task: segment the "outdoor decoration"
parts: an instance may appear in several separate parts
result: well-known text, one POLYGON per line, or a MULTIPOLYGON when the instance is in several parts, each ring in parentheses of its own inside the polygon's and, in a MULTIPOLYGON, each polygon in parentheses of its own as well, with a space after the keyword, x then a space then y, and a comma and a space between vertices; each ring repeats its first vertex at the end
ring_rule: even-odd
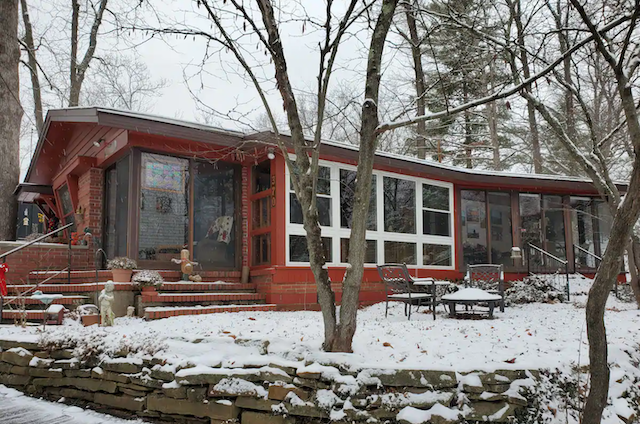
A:
POLYGON ((133 306, 128 306, 126 315, 128 318, 132 318, 135 317, 135 307, 133 306))
POLYGON ((188 249, 183 249, 180 253, 181 256, 180 259, 173 258, 171 262, 181 265, 182 276, 182 280, 186 281, 191 280, 190 275, 193 274, 194 269, 194 265, 198 265, 198 263, 190 260, 190 253, 188 249))
POLYGON ((64 310, 64 306, 60 305, 51 305, 57 307, 50 310, 49 306, 54 300, 62 298, 64 296, 61 294, 44 294, 42 291, 38 290, 31 295, 31 298, 39 301, 48 307, 43 314, 43 326, 46 326, 47 319, 49 314, 56 316, 54 321, 59 324, 61 323, 61 319, 58 317, 61 317, 64 310))
POLYGON ((6 272, 10 269, 6 263, 2 263, 1 265, 0 263, 0 295, 4 297, 5 296, 7 296, 8 292, 6 281, 6 275, 5 277, 6 272))
POLYGON ((85 326, 95 325, 100 323, 100 317, 99 310, 97 306, 92 304, 87 304, 81 305, 77 309, 81 319, 82 324, 85 326))
POLYGON ((142 291, 154 291, 158 288, 162 287, 163 283, 163 279, 158 271, 150 270, 143 270, 138 272, 134 275, 132 280, 134 288, 138 289, 142 289, 142 291))
POLYGON ((194 275, 190 275, 189 278, 190 281, 199 283, 202 282, 202 278, 201 276, 197 274, 192 274, 194 275))
POLYGON ((119 282, 130 282, 133 270, 137 268, 137 264, 135 260, 125 257, 117 257, 107 262, 107 269, 113 270, 112 271, 113 280, 119 282))
POLYGON ((217 232, 218 232, 217 242, 223 242, 227 244, 230 242, 230 237, 233 224, 233 216, 222 216, 217 218, 207 231, 206 237, 210 237, 217 232))
POLYGON ((114 300, 114 285, 112 281, 108 281, 105 285, 98 298, 100 308, 101 324, 103 326, 113 326, 114 322, 115 315, 112 308, 114 300))
POLYGON ((76 222, 80 222, 84 221, 85 209, 81 206, 83 205, 79 205, 75 212, 75 216, 76 222))

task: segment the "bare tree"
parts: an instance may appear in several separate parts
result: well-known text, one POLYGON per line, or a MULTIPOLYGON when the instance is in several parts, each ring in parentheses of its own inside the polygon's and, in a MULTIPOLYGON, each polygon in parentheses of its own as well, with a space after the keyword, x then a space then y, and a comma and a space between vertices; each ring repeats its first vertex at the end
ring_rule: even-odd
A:
POLYGON ((19 98, 19 75, 18 71, 20 54, 18 44, 18 26, 19 16, 17 0, 8 0, 0 2, 0 240, 11 240, 15 238, 16 225, 17 203, 13 192, 18 183, 19 177, 19 143, 21 118, 23 113, 19 98))

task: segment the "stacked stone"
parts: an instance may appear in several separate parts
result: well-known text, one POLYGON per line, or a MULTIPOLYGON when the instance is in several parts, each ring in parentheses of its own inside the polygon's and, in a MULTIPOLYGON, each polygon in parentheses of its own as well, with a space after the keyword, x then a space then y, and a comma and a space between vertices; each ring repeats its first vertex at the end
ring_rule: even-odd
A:
MULTIPOLYGON (((399 413, 408 407, 426 411, 438 404, 458 414, 458 418, 436 414, 428 421, 435 424, 446 424, 471 421, 482 422, 510 422, 517 415, 526 416, 528 402, 523 392, 535 384, 538 373, 524 370, 505 370, 493 372, 458 373, 449 371, 421 370, 348 369, 342 364, 326 362, 284 361, 262 356, 254 363, 235 368, 230 364, 209 367, 189 365, 183 368, 166 365, 161 358, 111 358, 100 362, 96 359, 82 360, 74 357, 71 350, 46 351, 35 343, 0 341, 0 383, 32 395, 65 402, 122 417, 140 417, 153 422, 193 423, 290 424, 331 422, 340 423, 407 423, 399 413)), ((247 343, 239 339, 236 343, 247 343)))

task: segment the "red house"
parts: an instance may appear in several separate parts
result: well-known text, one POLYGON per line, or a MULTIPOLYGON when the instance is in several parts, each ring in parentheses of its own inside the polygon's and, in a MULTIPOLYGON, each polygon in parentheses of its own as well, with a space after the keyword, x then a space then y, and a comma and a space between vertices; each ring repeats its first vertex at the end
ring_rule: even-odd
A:
MULTIPOLYGON (((267 303, 289 308, 312 307, 317 302, 299 207, 289 183, 289 172, 270 132, 247 134, 169 118, 103 108, 92 107, 50 110, 24 183, 17 188, 19 200, 39 204, 46 214, 64 224, 73 222, 78 230, 88 227, 94 239, 100 241, 108 257, 127 256, 137 260, 139 269, 178 269, 170 260, 177 257, 182 246, 187 246, 205 275, 218 278, 245 276, 267 303)), ((361 298, 365 303, 384 299, 375 264, 404 261, 416 275, 458 280, 466 271, 467 263, 502 263, 508 279, 527 273, 526 261, 511 259, 512 246, 527 247, 529 243, 567 262, 568 271, 592 272, 607 243, 611 217, 593 185, 586 179, 562 176, 519 174, 458 168, 428 161, 380 152, 376 157, 367 237, 368 247, 361 298)), ((341 282, 347 261, 357 146, 325 141, 322 146, 317 201, 332 281, 341 282)), ((552 271, 556 263, 540 261, 552 271)))

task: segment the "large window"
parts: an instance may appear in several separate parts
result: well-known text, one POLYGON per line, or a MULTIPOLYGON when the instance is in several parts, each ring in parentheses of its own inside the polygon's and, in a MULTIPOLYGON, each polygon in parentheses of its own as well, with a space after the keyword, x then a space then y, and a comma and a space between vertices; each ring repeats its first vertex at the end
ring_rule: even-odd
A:
POLYGON ((488 192, 487 197, 489 208, 489 227, 490 235, 489 239, 490 241, 491 263, 496 264, 510 265, 513 263, 511 257, 511 250, 513 246, 511 215, 511 198, 510 193, 496 192, 488 192))
POLYGON ((253 183, 250 197, 251 205, 251 233, 252 265, 257 266, 271 264, 271 209, 275 204, 274 193, 272 189, 271 160, 266 160, 252 167, 252 177, 253 183))
POLYGON ((71 196, 68 185, 64 184, 58 191, 58 196, 60 200, 63 217, 62 221, 64 225, 71 224, 69 223, 75 224, 68 230, 68 234, 76 231, 74 209, 71 196))
MULTIPOLYGON (((339 170, 340 182, 340 213, 341 211, 340 223, 342 228, 351 228, 353 210, 355 203, 356 175, 356 171, 341 169, 339 170)), ((377 227, 376 212, 376 176, 373 175, 371 185, 371 194, 367 219, 367 229, 375 231, 377 227)))
POLYGON ((594 207, 592 200, 590 198, 570 197, 571 217, 571 229, 575 260, 576 266, 593 268, 596 266, 594 254, 596 256, 596 239, 594 207))
POLYGON ((118 256, 128 256, 128 237, 129 183, 130 155, 118 162, 105 172, 105 232, 104 236, 105 240, 105 249, 108 257, 111 258, 118 256))
POLYGON ((188 204, 189 160, 154 154, 142 153, 140 174, 141 184, 140 188, 138 258, 147 261, 158 261, 169 263, 171 259, 180 257, 180 251, 188 242, 189 211, 188 204))
POLYGON ((449 199, 449 190, 445 187, 423 184, 422 186, 423 208, 423 234, 443 236, 451 236, 451 231, 450 226, 451 220, 449 208, 450 204, 449 199))
POLYGON ((467 190, 461 190, 462 226, 463 259, 465 264, 470 264, 487 263, 488 259, 487 225, 486 212, 486 193, 483 191, 467 190))
MULTIPOLYGON (((365 263, 369 266, 384 263, 402 263, 427 268, 453 268, 455 263, 453 233, 453 203, 452 184, 375 170, 372 176, 371 197, 366 218, 366 234, 365 263)), ((324 248, 331 265, 349 264, 349 241, 355 203, 356 167, 331 162, 321 161, 317 195, 324 248), (324 217, 320 205, 323 201, 326 205, 324 217)), ((293 265, 307 263, 309 259, 306 244, 306 233, 302 225, 302 211, 289 182, 288 184, 287 203, 288 210, 287 241, 287 262, 293 265)))
POLYGON ((414 181, 389 177, 383 177, 384 207, 384 228, 386 232, 407 233, 413 234, 416 233, 416 207, 415 203, 416 199, 415 193, 416 189, 416 185, 414 181))

